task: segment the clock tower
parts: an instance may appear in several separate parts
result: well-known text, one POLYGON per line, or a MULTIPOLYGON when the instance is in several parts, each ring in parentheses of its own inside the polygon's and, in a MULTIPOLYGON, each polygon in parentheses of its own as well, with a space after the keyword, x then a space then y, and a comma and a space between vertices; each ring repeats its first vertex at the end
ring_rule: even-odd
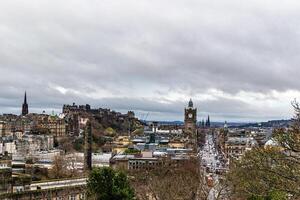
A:
POLYGON ((187 134, 191 136, 196 136, 197 126, 196 128, 197 118, 197 109, 193 107, 193 103, 191 99, 190 100, 186 109, 185 107, 185 113, 184 126, 184 130, 185 134, 187 134))

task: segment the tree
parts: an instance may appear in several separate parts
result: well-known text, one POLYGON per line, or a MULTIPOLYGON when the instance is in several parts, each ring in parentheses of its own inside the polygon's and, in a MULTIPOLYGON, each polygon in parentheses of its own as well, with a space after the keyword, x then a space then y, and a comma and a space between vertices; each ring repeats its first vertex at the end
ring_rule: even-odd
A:
POLYGON ((290 128, 286 131, 282 130, 284 129, 279 129, 275 131, 274 135, 276 140, 280 145, 282 147, 288 152, 290 157, 297 160, 297 164, 300 158, 299 152, 300 154, 300 107, 298 102, 294 101, 292 104, 294 108, 295 112, 295 115, 292 121, 294 121, 293 122, 290 128))
POLYGON ((74 151, 73 144, 72 145, 73 139, 70 137, 65 137, 59 140, 59 148, 65 151, 65 153, 69 153, 74 151))
POLYGON ((91 199, 100 200, 130 200, 134 199, 134 191, 129 184, 128 178, 127 178, 126 174, 120 171, 116 171, 111 168, 105 167, 103 168, 97 168, 93 169, 89 176, 89 178, 87 182, 88 193, 91 198, 91 199))
POLYGON ((279 129, 274 132, 274 139, 278 145, 265 148, 257 148, 251 151, 248 151, 240 161, 233 161, 230 171, 227 177, 231 184, 233 194, 246 199, 287 199, 288 195, 290 198, 299 199, 300 195, 300 118, 300 109, 298 103, 294 103, 295 112, 296 114, 293 120, 293 124, 287 131, 283 129, 279 129))
POLYGON ((73 147, 75 151, 79 152, 83 152, 84 140, 82 137, 80 138, 75 139, 74 144, 73 142, 73 147))
POLYGON ((52 164, 52 168, 50 170, 49 174, 50 178, 58 179, 63 178, 65 178, 67 175, 67 163, 63 156, 58 155, 56 156, 55 156, 52 164))
POLYGON ((127 149, 123 152, 126 154, 139 154, 142 152, 140 150, 134 149, 127 149))
POLYGON ((76 177, 80 177, 80 173, 79 175, 76 165, 76 162, 78 162, 78 158, 77 157, 72 155, 72 157, 70 156, 66 156, 56 155, 53 160, 52 167, 49 171, 48 176, 49 174, 49 178, 59 179, 64 178, 76 177))
POLYGON ((109 127, 105 129, 104 134, 108 136, 115 136, 116 134, 116 132, 113 128, 109 127))
POLYGON ((131 183, 135 189, 137 198, 141 200, 146 200, 150 199, 159 200, 186 200, 207 199, 209 189, 206 184, 203 173, 200 168, 200 165, 197 159, 191 159, 189 160, 182 161, 171 163, 166 163, 151 170, 146 170, 134 171, 131 176, 135 177, 131 180, 131 183))

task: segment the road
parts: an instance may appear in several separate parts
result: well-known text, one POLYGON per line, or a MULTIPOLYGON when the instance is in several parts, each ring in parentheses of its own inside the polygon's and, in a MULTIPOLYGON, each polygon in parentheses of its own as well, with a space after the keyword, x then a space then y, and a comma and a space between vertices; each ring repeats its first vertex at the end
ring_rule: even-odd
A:
POLYGON ((201 162, 202 166, 205 170, 207 178, 212 180, 212 182, 207 184, 211 186, 211 188, 208 196, 208 200, 215 200, 217 195, 218 187, 219 175, 216 173, 219 168, 223 168, 223 164, 220 161, 221 157, 218 153, 212 134, 207 134, 206 137, 206 142, 203 148, 199 153, 199 155, 201 158, 201 162))
POLYGON ((201 152, 200 150, 201 159, 202 157, 202 162, 203 166, 204 166, 212 170, 216 169, 219 165, 218 154, 214 144, 212 135, 211 134, 207 134, 209 135, 206 135, 206 142, 202 150, 201 152))

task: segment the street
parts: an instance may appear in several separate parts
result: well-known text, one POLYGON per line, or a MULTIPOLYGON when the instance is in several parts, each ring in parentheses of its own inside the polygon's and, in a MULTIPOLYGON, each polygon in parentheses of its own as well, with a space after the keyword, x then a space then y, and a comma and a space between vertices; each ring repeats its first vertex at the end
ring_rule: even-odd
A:
POLYGON ((208 200, 215 200, 216 198, 217 193, 218 189, 219 173, 223 168, 224 170, 224 164, 219 160, 222 160, 222 156, 218 154, 218 152, 212 134, 207 134, 206 137, 206 141, 204 146, 202 150, 200 150, 199 155, 201 159, 201 164, 205 172, 206 179, 207 183, 207 185, 211 188, 208 196, 208 200))

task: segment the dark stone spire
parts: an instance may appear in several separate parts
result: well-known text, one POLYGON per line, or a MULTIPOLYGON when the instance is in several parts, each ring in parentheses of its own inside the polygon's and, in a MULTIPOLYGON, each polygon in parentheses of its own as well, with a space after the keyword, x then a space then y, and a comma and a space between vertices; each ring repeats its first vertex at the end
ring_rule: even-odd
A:
POLYGON ((207 127, 210 127, 211 125, 210 120, 210 116, 208 114, 207 123, 207 127))
POLYGON ((205 123, 203 118, 201 124, 202 128, 204 128, 205 127, 205 123))
POLYGON ((28 114, 28 110, 27 97, 26 91, 25 90, 24 101, 22 107, 22 115, 24 116, 28 114))
POLYGON ((189 109, 190 108, 193 108, 193 102, 191 98, 188 104, 189 109))
POLYGON ((25 90, 24 103, 25 104, 27 104, 27 95, 25 90))

